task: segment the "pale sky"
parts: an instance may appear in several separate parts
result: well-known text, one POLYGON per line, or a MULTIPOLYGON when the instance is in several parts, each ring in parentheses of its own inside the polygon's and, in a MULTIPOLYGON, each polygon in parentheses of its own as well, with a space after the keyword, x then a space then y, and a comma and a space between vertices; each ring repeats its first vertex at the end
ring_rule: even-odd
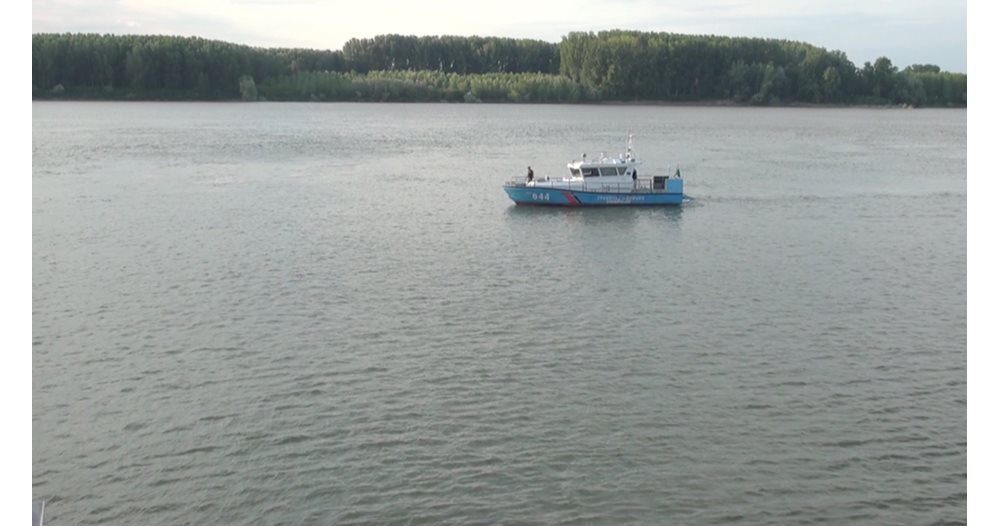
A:
POLYGON ((501 2, 470 0, 417 0, 406 2, 378 0, 339 1, 315 0, 34 0, 32 4, 32 31, 162 34, 202 37, 255 46, 340 49, 346 40, 392 33, 412 35, 471 35, 528 38, 557 42, 569 32, 619 29, 776 38, 804 41, 831 50, 843 50, 857 66, 884 55, 901 68, 914 63, 934 63, 949 71, 967 71, 966 0, 957 0, 713 0, 510 0, 501 2))

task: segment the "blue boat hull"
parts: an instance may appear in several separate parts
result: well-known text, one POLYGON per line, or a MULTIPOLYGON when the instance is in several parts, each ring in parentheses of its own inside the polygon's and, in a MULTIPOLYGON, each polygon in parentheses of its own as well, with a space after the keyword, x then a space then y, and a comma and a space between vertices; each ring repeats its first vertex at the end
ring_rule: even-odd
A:
POLYGON ((590 206, 639 206, 680 205, 683 200, 683 179, 672 179, 667 181, 667 188, 662 190, 631 192, 614 192, 588 191, 553 188, 517 186, 505 186, 504 189, 510 198, 518 205, 590 206))

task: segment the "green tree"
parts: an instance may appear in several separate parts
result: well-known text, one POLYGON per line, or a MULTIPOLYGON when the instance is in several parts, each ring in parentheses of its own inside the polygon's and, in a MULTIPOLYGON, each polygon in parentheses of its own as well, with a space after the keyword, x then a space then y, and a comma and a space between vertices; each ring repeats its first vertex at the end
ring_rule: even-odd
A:
POLYGON ((931 64, 914 64, 906 67, 903 71, 905 73, 940 73, 941 71, 939 66, 931 64))
POLYGON ((239 78, 239 89, 242 101, 256 101, 258 95, 256 85, 254 79, 248 75, 244 75, 239 78))
POLYGON ((872 67, 871 79, 872 87, 872 94, 877 97, 888 98, 892 92, 897 71, 896 67, 892 65, 891 60, 884 56, 877 58, 872 67))
POLYGON ((841 100, 841 85, 842 81, 839 70, 832 66, 826 68, 823 74, 823 89, 824 97, 826 102, 835 102, 841 100))

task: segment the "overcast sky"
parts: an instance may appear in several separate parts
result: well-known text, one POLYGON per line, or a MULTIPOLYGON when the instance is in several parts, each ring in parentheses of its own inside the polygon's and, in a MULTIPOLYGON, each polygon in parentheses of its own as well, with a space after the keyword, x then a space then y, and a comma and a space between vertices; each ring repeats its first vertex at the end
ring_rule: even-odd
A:
POLYGON ((824 48, 842 50, 858 66, 885 54, 900 68, 913 63, 935 63, 947 70, 966 72, 966 0, 703 0, 511 0, 500 2, 481 0, 415 0, 401 3, 382 0, 339 1, 305 0, 33 0, 32 31, 161 34, 195 36, 257 46, 338 49, 351 37, 371 37, 379 34, 504 36, 557 42, 569 32, 620 29, 777 38, 805 41, 824 48))

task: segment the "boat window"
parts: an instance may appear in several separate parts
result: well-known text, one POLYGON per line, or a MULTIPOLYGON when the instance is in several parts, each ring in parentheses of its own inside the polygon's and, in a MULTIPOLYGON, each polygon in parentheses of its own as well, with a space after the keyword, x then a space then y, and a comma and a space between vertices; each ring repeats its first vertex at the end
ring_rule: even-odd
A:
POLYGON ((617 170, 618 171, 618 175, 624 175, 626 170, 626 168, 624 167, 618 167, 617 170))
POLYGON ((582 172, 583 177, 592 177, 600 175, 597 168, 584 168, 583 167, 582 172))
POLYGON ((571 168, 570 171, 572 176, 577 177, 579 177, 581 174, 580 170, 576 168, 571 168))
POLYGON ((600 168, 600 175, 603 176, 613 176, 618 174, 616 169, 613 167, 604 167, 600 168))

